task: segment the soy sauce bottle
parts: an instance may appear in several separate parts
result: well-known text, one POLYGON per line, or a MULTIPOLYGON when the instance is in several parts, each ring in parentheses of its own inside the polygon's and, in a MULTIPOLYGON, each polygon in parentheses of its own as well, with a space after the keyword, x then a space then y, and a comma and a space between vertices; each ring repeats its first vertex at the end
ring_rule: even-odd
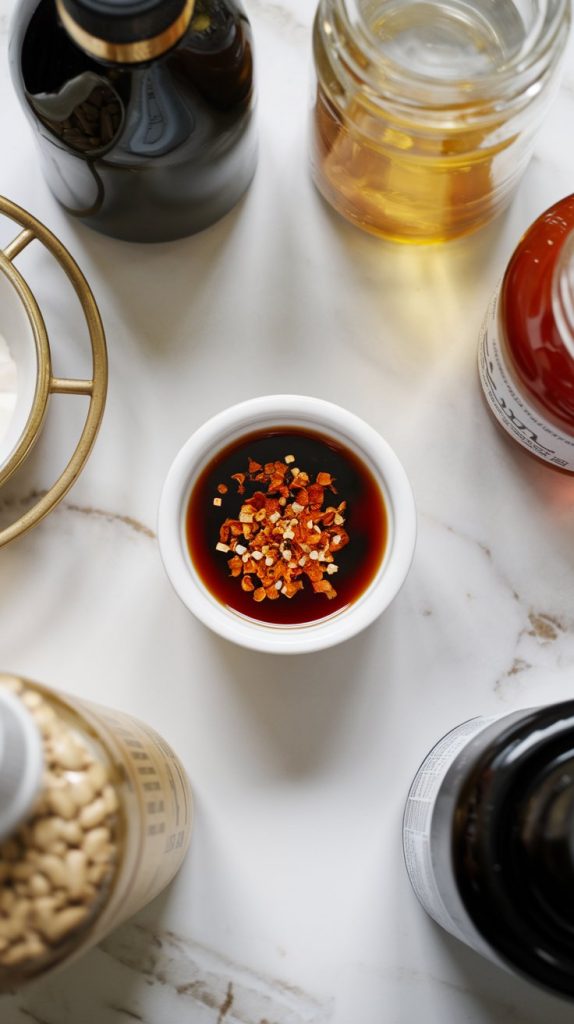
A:
POLYGON ((9 50, 13 82, 35 134, 44 175, 56 199, 69 212, 100 232, 129 241, 165 241, 200 231, 227 213, 247 189, 255 170, 256 152, 253 106, 252 32, 239 0, 61 0, 22 0, 15 16, 9 50))
POLYGON ((406 866, 413 888, 424 908, 444 928, 486 957, 561 995, 574 998, 574 700, 548 707, 521 711, 495 718, 478 718, 462 724, 437 743, 422 764, 412 784, 405 809, 403 839, 406 866))

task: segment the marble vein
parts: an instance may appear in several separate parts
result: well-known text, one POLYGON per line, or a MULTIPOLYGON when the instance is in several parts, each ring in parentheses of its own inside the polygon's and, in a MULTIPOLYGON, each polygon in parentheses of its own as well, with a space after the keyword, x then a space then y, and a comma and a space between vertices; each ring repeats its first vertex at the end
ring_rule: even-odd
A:
MULTIPOLYGON (((119 523, 127 527, 134 532, 155 540, 157 535, 151 528, 134 517, 90 506, 86 506, 64 500, 54 510, 50 515, 65 512, 97 519, 103 520, 109 523, 119 523)), ((27 509, 48 493, 44 490, 33 490, 24 497, 20 498, 4 498, 0 504, 0 510, 12 510, 16 508, 27 509)))
POLYGON ((122 1006, 112 1003, 106 1004, 106 1008, 126 1017, 130 1019, 138 1021, 141 1024, 144 1020, 141 1014, 122 1006))
POLYGON ((569 632, 573 625, 568 625, 562 620, 546 613, 537 613, 533 611, 529 613, 529 621, 531 628, 527 632, 529 636, 535 637, 543 643, 548 643, 558 639, 561 633, 569 632))
POLYGON ((570 620, 549 612, 532 609, 513 584, 497 564, 490 547, 484 542, 465 531, 461 530, 428 515, 423 515, 427 521, 445 530, 465 542, 477 546, 491 565, 499 581, 510 593, 514 601, 523 606, 527 614, 528 626, 522 630, 519 636, 527 635, 536 639, 543 644, 549 643, 556 640, 562 635, 570 633, 574 635, 574 618, 570 620))
MULTIPOLYGON (((565 652, 562 648, 554 653, 551 649, 561 641, 572 641, 574 637, 574 620, 560 615, 533 607, 518 591, 512 582, 497 564, 491 549, 485 542, 460 529, 426 514, 424 518, 433 525, 448 532, 464 542, 477 547, 490 566, 500 584, 507 590, 513 601, 517 603, 523 616, 522 622, 517 632, 513 647, 511 660, 497 674, 493 687, 495 695, 501 700, 505 700, 508 693, 516 686, 517 678, 534 669, 541 668, 555 667, 565 655, 569 663, 574 661, 574 646, 570 655, 569 645, 565 652), (550 664, 543 654, 546 649, 550 654, 550 664)), ((428 610, 423 610, 423 614, 428 614, 428 610)))
POLYGON ((519 594, 511 582, 495 562, 491 548, 483 541, 475 537, 468 532, 455 527, 431 515, 419 512, 419 518, 424 519, 431 524, 444 530, 466 543, 477 547, 482 553, 485 558, 491 565, 501 583, 510 593, 515 601, 519 603, 523 603, 519 594))
POLYGON ((533 665, 521 658, 515 657, 509 669, 501 673, 496 680, 494 686, 494 693, 501 699, 505 699, 507 685, 513 678, 522 674, 532 669, 533 665))
POLYGON ((20 1014, 26 1018, 34 1022, 34 1024, 52 1024, 45 1018, 40 1016, 36 1013, 29 1010, 21 1006, 19 1009, 20 1014))
MULTIPOLYGON (((387 973, 393 974, 406 983, 425 985, 429 983, 436 984, 460 996, 466 1000, 474 1001, 474 993, 471 987, 448 980, 433 973, 408 967, 399 967, 387 973)), ((489 1015, 489 1020, 498 1024, 523 1024, 524 1017, 519 1009, 511 1004, 489 995, 483 1001, 489 1015)), ((456 1023, 463 1020, 462 1013, 456 1023)))
POLYGON ((68 502, 64 502, 62 508, 70 512, 94 518, 100 518, 109 522, 120 523, 137 533, 142 534, 151 539, 156 539, 156 534, 152 529, 140 521, 133 517, 96 508, 87 506, 82 506, 68 502))
POLYGON ((233 986, 230 981, 227 988, 226 996, 224 1001, 220 1008, 217 1024, 221 1024, 232 1008, 234 1003, 234 995, 233 986))
MULTIPOLYGON (((233 1024, 324 1024, 331 1019, 331 1002, 323 1002, 282 980, 267 977, 231 960, 205 946, 166 930, 156 931, 135 922, 127 925, 104 942, 100 947, 105 954, 129 970, 144 975, 150 984, 169 989, 182 1008, 181 1012, 193 1012, 193 1006, 205 1013, 200 1019, 219 1024, 233 1020, 233 1024)), ((137 1013, 127 1006, 121 1011, 138 1017, 137 1013)))
POLYGON ((494 688, 496 694, 502 698, 517 680, 516 678, 538 668, 552 667, 560 663, 566 658, 570 664, 574 661, 574 649, 569 654, 569 644, 564 651, 564 644, 574 639, 574 623, 551 614, 529 609, 526 623, 518 632, 512 664, 498 676, 494 688), (543 658, 546 650, 549 654, 550 660, 543 658), (552 649, 558 645, 558 650, 552 649))

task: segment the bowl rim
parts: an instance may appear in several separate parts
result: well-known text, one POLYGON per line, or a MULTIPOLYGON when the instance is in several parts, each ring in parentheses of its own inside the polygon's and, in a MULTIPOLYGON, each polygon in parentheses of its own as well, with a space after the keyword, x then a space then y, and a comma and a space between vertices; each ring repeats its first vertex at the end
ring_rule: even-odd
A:
POLYGON ((416 514, 413 493, 404 469, 392 448, 376 430, 355 414, 331 402, 313 397, 287 394, 262 396, 244 401, 218 413, 202 424, 181 447, 169 469, 162 490, 158 513, 158 538, 160 554, 169 579, 183 603, 205 625, 217 634, 248 649, 269 653, 298 654, 322 650, 347 640, 371 624, 394 599, 406 577, 413 558, 416 540, 416 514), (388 517, 388 538, 382 562, 373 580, 357 600, 330 616, 299 625, 274 625, 245 617, 222 604, 210 593, 194 568, 187 547, 185 532, 185 515, 190 493, 199 474, 217 452, 245 434, 270 426, 279 427, 299 426, 317 430, 344 443, 366 462, 380 486, 388 517))
POLYGON ((6 450, 3 457, 0 453, 0 485, 6 482, 24 460, 38 437, 42 427, 47 408, 50 387, 51 371, 51 361, 50 350, 46 328, 40 309, 29 285, 4 252, 0 251, 0 274, 12 289, 16 300, 25 314, 29 330, 25 344, 34 349, 35 381, 18 382, 18 392, 28 391, 26 402, 26 413, 14 437, 10 428, 7 435, 6 450))

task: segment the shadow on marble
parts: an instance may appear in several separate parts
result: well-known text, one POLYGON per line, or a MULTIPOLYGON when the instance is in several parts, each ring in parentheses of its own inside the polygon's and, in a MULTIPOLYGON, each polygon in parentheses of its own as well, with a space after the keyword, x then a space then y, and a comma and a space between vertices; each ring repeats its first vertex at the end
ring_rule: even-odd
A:
MULTIPOLYGON (((221 678, 230 692, 229 699, 240 703, 242 715, 249 718, 249 730, 260 747, 259 768, 268 770, 269 776, 301 780, 326 773, 328 768, 340 760, 342 740, 348 736, 355 717, 366 700, 373 680, 369 667, 381 646, 376 634, 383 625, 380 620, 358 636, 337 647, 312 654, 279 657, 247 651, 218 638, 213 639, 214 654, 222 663, 221 678)), ((384 691, 385 665, 379 656, 376 686, 384 691)), ((390 660, 394 647, 391 628, 386 628, 386 655, 390 660)), ((380 700, 376 716, 382 713, 380 700)))
POLYGON ((542 1021, 550 1021, 554 1024, 569 1024, 572 1020, 572 1005, 491 963, 445 932, 433 922, 432 927, 434 942, 442 946, 455 968, 460 980, 460 988, 470 999, 485 1024, 538 1024, 542 1021))
POLYGON ((378 861, 385 864, 386 878, 393 877, 393 886, 365 878, 362 895, 365 906, 362 920, 369 921, 371 941, 367 947, 351 937, 347 964, 355 973, 352 991, 361 989, 370 1005, 383 1002, 389 1006, 388 1024, 410 1024, 423 1019, 431 1024, 538 1024, 545 1021, 555 1024, 569 1024, 572 1020, 572 1005, 495 965, 446 932, 427 915, 414 896, 404 866, 400 837, 400 815, 396 816, 396 844, 378 861), (389 928, 394 940, 389 944, 389 928), (386 928, 379 926, 384 920, 386 928))
POLYGON ((494 472, 512 474, 519 483, 531 506, 536 504, 541 523, 541 528, 548 538, 551 534, 561 549, 564 561, 574 572, 574 478, 572 474, 564 473, 544 464, 520 446, 496 424, 492 424, 491 432, 495 443, 499 450, 499 457, 494 460, 492 482, 495 486, 494 472))
MULTIPOLYGON (((346 221, 317 192, 316 201, 316 218, 320 220, 322 243, 329 237, 331 259, 339 263, 339 273, 345 280, 345 290, 332 299, 343 308, 347 295, 352 294, 354 308, 361 311, 362 319, 373 326, 380 324, 380 333, 372 329, 368 335, 361 331, 350 332, 350 343, 365 355, 377 361, 382 348, 396 346, 407 367, 411 365, 414 374, 444 360, 446 352, 451 349, 456 353, 461 344, 460 327, 483 300, 476 293, 476 282, 483 280, 492 261, 492 253, 500 251, 502 238, 509 232, 510 213, 506 213, 473 235, 441 245, 414 245, 387 241, 368 234, 346 221)), ((477 329, 482 315, 478 312, 477 329)))
MULTIPOLYGON (((87 677, 85 651, 97 627, 98 618, 93 613, 95 597, 108 593, 107 608, 104 631, 114 622, 126 621, 126 602, 136 602, 140 596, 140 572, 148 578, 148 587, 168 587, 159 559, 153 531, 146 523, 108 507, 98 507, 75 490, 36 528, 1 550, 3 584, 0 588, 0 644, 4 666, 13 667, 35 642, 39 645, 41 664, 46 660, 46 649, 52 641, 60 648, 60 666, 78 659, 77 672, 79 680, 87 677), (115 612, 110 612, 111 604, 115 604, 115 612)), ((14 519, 32 499, 31 491, 23 489, 21 498, 14 492, 12 499, 2 497, 0 505, 0 527, 7 518, 14 519)), ((145 622, 146 604, 139 605, 139 617, 145 622)))
MULTIPOLYGON (((104 306, 108 307, 104 325, 108 332, 108 344, 113 344, 112 318, 126 324, 130 335, 136 339, 143 355, 167 357, 183 347, 189 350, 200 348, 206 337, 201 328, 212 309, 222 309, 221 277, 232 254, 237 254, 234 239, 248 218, 249 190, 234 208, 218 222, 195 235, 171 242, 146 244, 125 242, 100 234, 73 220, 68 223, 76 238, 70 247, 89 276, 102 312, 104 306), (190 329, 182 339, 181 331, 190 315, 190 329), (104 296, 101 291, 107 285, 107 292, 104 296)), ((258 173, 250 188, 255 188, 258 173)))
MULTIPOLYGON (((378 372, 391 373, 400 366, 400 378, 410 372, 414 386, 434 370, 444 371, 446 362, 465 363, 470 352, 474 361, 480 327, 487 304, 522 233, 533 219, 532 208, 540 212, 561 194, 560 185, 549 180, 547 163, 543 156, 533 159, 510 207, 489 224, 471 235, 443 244, 422 246, 385 241, 362 231, 335 212, 316 190, 309 212, 318 223, 317 237, 323 250, 328 246, 330 260, 343 287, 333 292, 332 300, 337 308, 339 322, 346 326, 346 343, 368 360, 378 372), (353 295, 354 322, 345 323, 349 308, 348 295, 353 295)), ((565 183, 568 175, 562 169, 565 183)))

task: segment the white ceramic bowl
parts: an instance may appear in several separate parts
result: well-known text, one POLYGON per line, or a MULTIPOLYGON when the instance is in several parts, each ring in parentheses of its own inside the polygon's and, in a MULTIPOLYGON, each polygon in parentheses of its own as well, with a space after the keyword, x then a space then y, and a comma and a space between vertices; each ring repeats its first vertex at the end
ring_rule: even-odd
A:
POLYGON ((6 433, 0 438, 0 472, 5 468, 22 438, 32 412, 38 379, 38 358, 33 331, 21 299, 13 285, 4 274, 0 273, 0 331, 8 345, 17 370, 17 394, 15 407, 6 433))
POLYGON ((193 434, 178 453, 167 475, 160 502, 158 528, 160 551, 168 576, 184 604, 207 626, 220 635, 246 648, 273 653, 297 654, 315 651, 335 645, 355 635, 373 622, 387 607, 396 595, 406 577, 413 557, 416 535, 416 512, 410 484, 399 460, 385 440, 371 427, 355 415, 329 402, 309 397, 280 395, 256 398, 231 407, 210 419, 193 434), (357 454, 369 467, 380 487, 387 511, 388 533, 385 553, 377 574, 364 592, 350 605, 324 618, 299 625, 273 625, 246 617, 220 603, 205 586, 194 567, 187 547, 185 517, 190 494, 200 473, 219 451, 243 436, 261 428, 296 427, 314 430, 341 442, 357 454))

